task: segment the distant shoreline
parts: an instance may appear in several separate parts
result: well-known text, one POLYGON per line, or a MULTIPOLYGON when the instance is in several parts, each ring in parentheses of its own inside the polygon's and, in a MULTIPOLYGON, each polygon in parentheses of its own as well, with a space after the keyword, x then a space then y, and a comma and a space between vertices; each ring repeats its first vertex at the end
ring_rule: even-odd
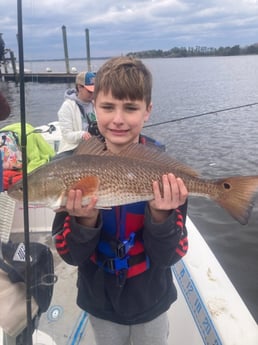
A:
POLYGON ((227 46, 228 47, 221 47, 217 48, 204 46, 187 47, 174 47, 169 50, 165 51, 161 50, 148 50, 137 52, 131 52, 126 55, 131 56, 138 58, 169 58, 192 57, 205 57, 224 56, 228 56, 251 55, 258 55, 258 43, 253 44, 248 46, 242 47, 239 45, 235 45, 231 47, 227 46))
MULTIPOLYGON (((258 53, 254 54, 245 54, 225 55, 204 55, 184 56, 148 56, 140 56, 136 53, 133 54, 135 55, 129 54, 128 55, 128 56, 132 56, 136 58, 143 59, 167 58, 182 58, 204 57, 202 58, 209 57, 223 57, 242 56, 247 56, 258 55, 258 53)), ((38 62, 57 61, 65 61, 65 59, 63 58, 59 58, 57 59, 26 59, 23 61, 28 62, 38 62)), ((106 60, 112 57, 94 57, 90 59, 93 60, 106 60)), ((88 60, 84 57, 80 58, 70 58, 69 61, 88 60)))
MULTIPOLYGON (((136 52, 130 52, 125 55, 130 56, 137 58, 143 59, 150 58, 171 58, 194 57, 207 57, 230 56, 255 55, 258 55, 258 43, 254 43, 254 44, 243 47, 237 45, 230 47, 229 46, 216 48, 203 46, 189 47, 174 47, 169 50, 164 51, 160 49, 156 50, 156 49, 142 51, 136 52)), ((64 58, 56 58, 54 59, 25 59, 26 62, 31 62, 54 61, 64 61, 64 58)), ((110 56, 102 57, 92 57, 91 60, 106 60, 110 58, 110 56)), ((87 57, 79 57, 75 58, 69 58, 69 61, 81 60, 85 60, 87 57)))

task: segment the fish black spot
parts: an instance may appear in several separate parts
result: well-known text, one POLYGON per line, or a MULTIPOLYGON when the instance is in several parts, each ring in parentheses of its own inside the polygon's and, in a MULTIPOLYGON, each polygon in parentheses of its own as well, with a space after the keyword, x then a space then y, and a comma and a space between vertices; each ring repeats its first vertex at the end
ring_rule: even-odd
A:
POLYGON ((223 184, 224 188, 228 190, 231 189, 231 185, 228 183, 224 182, 223 184))

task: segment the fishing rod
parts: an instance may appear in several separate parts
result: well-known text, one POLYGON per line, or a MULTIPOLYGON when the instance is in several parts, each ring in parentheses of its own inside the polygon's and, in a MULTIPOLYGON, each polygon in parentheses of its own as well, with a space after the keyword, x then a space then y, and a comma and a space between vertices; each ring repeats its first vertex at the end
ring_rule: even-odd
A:
POLYGON ((25 275, 26 295, 27 329, 26 341, 26 345, 32 345, 32 335, 33 331, 32 329, 31 294, 31 274, 30 251, 29 221, 28 206, 28 194, 27 171, 27 141, 26 130, 25 95, 24 65, 23 40, 23 32, 22 9, 22 0, 17 0, 17 10, 18 32, 18 40, 19 62, 20 93, 20 111, 21 133, 22 166, 23 182, 23 204, 24 226, 25 261, 26 265, 25 275))
POLYGON ((254 102, 256 103, 253 103, 242 105, 231 107, 226 108, 214 111, 207 112, 193 115, 183 117, 169 120, 164 121, 152 124, 146 125, 145 124, 144 128, 153 127, 169 123, 178 122, 183 120, 195 118, 219 113, 228 111, 242 108, 247 107, 258 105, 258 102, 254 102))

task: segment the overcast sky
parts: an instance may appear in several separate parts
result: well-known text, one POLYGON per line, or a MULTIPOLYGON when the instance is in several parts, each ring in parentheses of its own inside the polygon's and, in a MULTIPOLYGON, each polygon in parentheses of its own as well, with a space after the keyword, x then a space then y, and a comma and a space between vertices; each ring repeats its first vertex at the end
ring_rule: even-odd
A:
MULTIPOLYGON (((90 49, 92 57, 101 57, 121 55, 131 52, 154 49, 168 50, 174 47, 190 47, 201 46, 214 47, 239 45, 244 46, 258 42, 258 0, 120 0, 23 0, 22 4, 23 14, 24 59, 41 59, 64 58, 62 31, 62 26, 66 25, 68 44, 69 58, 86 57, 85 29, 89 28, 90 38, 90 49)), ((16 34, 17 30, 17 5, 16 0, 0 0, 0 32, 2 32, 6 47, 12 49, 17 57, 18 54, 16 34)))

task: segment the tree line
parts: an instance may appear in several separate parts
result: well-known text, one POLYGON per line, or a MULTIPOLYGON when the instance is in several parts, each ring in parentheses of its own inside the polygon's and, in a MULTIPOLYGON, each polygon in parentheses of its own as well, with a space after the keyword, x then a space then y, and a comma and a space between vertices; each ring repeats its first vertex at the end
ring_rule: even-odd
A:
POLYGON ((224 56, 245 55, 258 54, 258 43, 257 43, 244 47, 240 47, 240 45, 235 45, 231 47, 227 46, 228 47, 223 47, 215 48, 203 46, 189 47, 174 47, 169 50, 165 51, 160 49, 156 50, 150 50, 135 52, 129 52, 126 56, 132 56, 138 58, 167 58, 186 57, 209 56, 224 56))

